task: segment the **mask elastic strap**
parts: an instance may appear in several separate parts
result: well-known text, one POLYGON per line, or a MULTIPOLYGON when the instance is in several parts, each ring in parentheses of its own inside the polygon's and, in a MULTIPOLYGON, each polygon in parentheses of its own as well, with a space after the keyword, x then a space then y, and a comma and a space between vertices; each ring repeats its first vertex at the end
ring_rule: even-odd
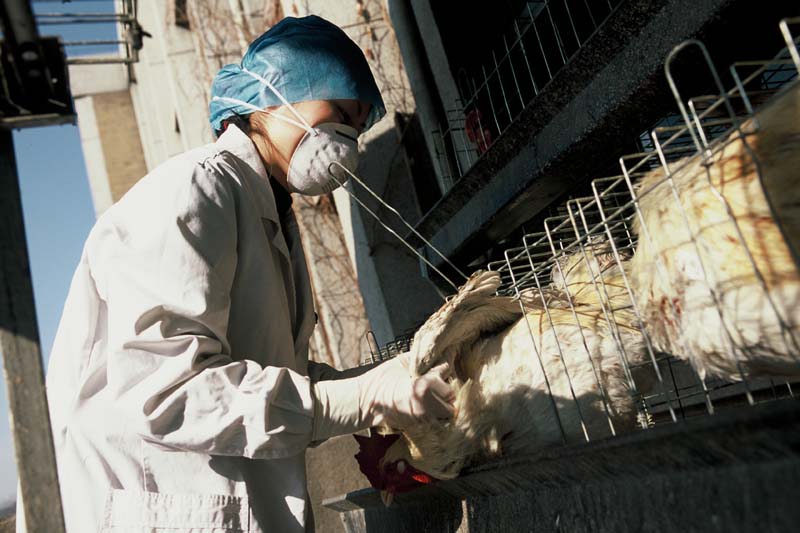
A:
POLYGON ((242 67, 242 72, 246 73, 270 89, 286 107, 287 106, 299 121, 298 123, 287 117, 268 111, 267 112, 275 117, 302 128, 313 135, 316 132, 304 118, 268 80, 257 74, 242 67))
POLYGON ((227 97, 215 96, 211 98, 214 100, 223 101, 243 106, 255 112, 263 112, 273 116, 278 119, 293 125, 314 134, 316 130, 308 130, 305 125, 290 118, 263 108, 258 107, 238 99, 227 97))

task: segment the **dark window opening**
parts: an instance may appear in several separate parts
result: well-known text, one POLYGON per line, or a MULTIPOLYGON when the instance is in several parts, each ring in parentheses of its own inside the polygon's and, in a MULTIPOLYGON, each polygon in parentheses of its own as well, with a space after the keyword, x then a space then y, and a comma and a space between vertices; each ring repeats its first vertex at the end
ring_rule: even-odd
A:
POLYGON ((186 29, 190 29, 190 22, 188 12, 187 0, 174 0, 175 2, 174 15, 175 13, 175 25, 182 28, 186 29))

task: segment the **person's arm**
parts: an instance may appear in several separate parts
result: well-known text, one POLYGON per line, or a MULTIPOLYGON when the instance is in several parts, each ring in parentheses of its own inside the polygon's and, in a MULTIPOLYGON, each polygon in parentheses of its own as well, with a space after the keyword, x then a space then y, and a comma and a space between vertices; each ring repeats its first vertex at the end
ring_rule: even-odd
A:
POLYGON ((237 265, 237 223, 231 179, 207 165, 195 167, 193 176, 176 185, 178 179, 165 176, 163 197, 151 198, 142 196, 130 198, 123 215, 94 240, 89 259, 97 287, 107 306, 108 354, 107 385, 121 414, 146 441, 170 448, 212 454, 265 458, 285 457, 301 452, 311 440, 314 408, 309 379, 287 368, 263 366, 254 361, 260 354, 232 354, 227 334, 231 289, 237 265))
POLYGON ((450 373, 447 364, 435 367, 422 376, 414 376, 409 369, 410 353, 405 352, 389 360, 371 365, 365 373, 359 368, 356 376, 317 382, 311 387, 315 405, 315 414, 313 434, 315 441, 350 433, 378 425, 384 425, 401 430, 417 423, 421 420, 433 421, 449 418, 453 415, 454 390, 444 379, 450 373))
POLYGON ((107 307, 108 369, 105 377, 111 398, 134 430, 146 441, 168 448, 211 454, 280 459, 303 451, 311 441, 364 429, 389 418, 402 423, 428 416, 443 416, 432 385, 440 392, 450 388, 439 378, 414 378, 395 364, 386 364, 358 377, 330 382, 340 386, 312 385, 310 379, 287 368, 260 365, 245 354, 232 354, 227 334, 231 289, 237 266, 237 228, 234 196, 230 178, 207 164, 195 168, 193 177, 176 187, 170 177, 160 198, 136 198, 133 205, 142 212, 130 217, 127 224, 106 226, 89 251, 89 262, 98 290, 107 307))

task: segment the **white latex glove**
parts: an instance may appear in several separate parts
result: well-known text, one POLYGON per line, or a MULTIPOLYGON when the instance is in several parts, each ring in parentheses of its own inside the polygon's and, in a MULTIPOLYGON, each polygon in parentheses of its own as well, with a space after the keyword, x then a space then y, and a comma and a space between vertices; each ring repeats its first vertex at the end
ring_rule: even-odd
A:
POLYGON ((413 378, 407 367, 408 353, 403 353, 357 377, 313 383, 312 388, 315 403, 313 440, 322 440, 334 436, 352 433, 381 424, 400 430, 424 420, 429 421, 452 418, 454 395, 452 388, 443 380, 449 371, 446 364, 434 368, 422 376, 413 378))

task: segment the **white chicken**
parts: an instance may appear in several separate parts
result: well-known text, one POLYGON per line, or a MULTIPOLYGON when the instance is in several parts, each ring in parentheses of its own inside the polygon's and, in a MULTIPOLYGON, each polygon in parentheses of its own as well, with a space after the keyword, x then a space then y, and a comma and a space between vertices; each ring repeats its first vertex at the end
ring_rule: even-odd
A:
POLYGON ((507 454, 530 453, 555 444, 601 438, 629 429, 636 424, 636 406, 621 356, 638 361, 644 356, 643 336, 635 326, 620 275, 619 267, 608 254, 587 251, 588 263, 580 252, 566 257, 554 268, 554 282, 541 292, 526 290, 519 299, 493 295, 501 282, 498 273, 478 271, 459 292, 422 326, 415 336, 411 351, 419 375, 444 359, 450 360, 456 373, 451 383, 456 393, 454 420, 444 425, 424 424, 405 430, 401 438, 386 451, 380 467, 387 470, 406 464, 442 480, 455 477, 468 464, 507 454))
POLYGON ((638 204, 644 224, 637 218, 634 229, 639 237, 633 257, 616 262, 601 240, 584 242, 584 249, 562 256, 551 271, 551 283, 541 290, 526 290, 517 298, 495 296, 501 280, 496 272, 478 272, 416 332, 412 347, 413 372, 419 376, 446 359, 455 371, 451 383, 456 394, 454 419, 445 425, 423 424, 407 429, 385 452, 378 466, 393 480, 408 466, 442 480, 455 477, 465 466, 501 455, 531 453, 556 444, 601 438, 628 430, 636 424, 638 413, 634 386, 646 392, 657 374, 652 369, 632 377, 634 369, 649 358, 642 323, 656 349, 689 360, 701 375, 712 374, 729 379, 759 375, 800 376, 798 333, 800 322, 800 278, 792 254, 774 220, 761 185, 764 178, 784 185, 791 204, 800 189, 800 86, 795 86, 756 114, 759 130, 743 139, 730 138, 706 162, 698 156, 676 164, 670 181, 657 170, 645 175, 638 187, 638 204), (627 272, 636 306, 632 303, 621 272, 627 272))
MULTIPOLYGON (((790 250, 774 218, 761 184, 765 179, 781 188, 772 192, 798 216, 800 210, 800 85, 796 84, 756 114, 758 129, 742 138, 735 134, 721 143, 721 148, 706 161, 699 155, 674 163, 671 182, 660 168, 646 174, 638 186, 639 206, 644 224, 637 218, 634 229, 640 238, 630 265, 631 281, 649 333, 656 348, 690 361, 702 378, 709 374, 729 380, 765 375, 778 376, 800 376, 800 277, 790 250)), ((755 130, 753 120, 743 123, 743 132, 755 130)))

